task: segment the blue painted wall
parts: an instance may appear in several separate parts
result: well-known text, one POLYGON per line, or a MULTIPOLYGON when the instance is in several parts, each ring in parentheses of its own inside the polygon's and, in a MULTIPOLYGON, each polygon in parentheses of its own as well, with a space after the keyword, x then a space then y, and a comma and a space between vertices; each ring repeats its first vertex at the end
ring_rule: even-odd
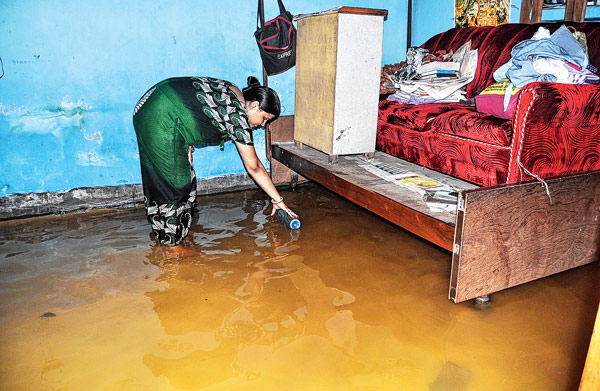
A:
MULTIPOLYGON (((37 0, 0 1, 0 56, 3 61, 5 74, 0 82, 0 196, 17 193, 68 190, 77 187, 141 183, 137 146, 131 119, 133 106, 142 94, 155 83, 170 76, 207 75, 222 78, 244 87, 248 75, 262 76, 260 59, 253 36, 256 25, 256 1, 244 0, 204 1, 180 0, 173 2, 156 1, 104 0, 91 1, 67 0, 52 2, 37 0)), ((397 62, 405 54, 407 1, 381 0, 285 0, 286 7, 294 14, 325 10, 341 5, 389 9, 389 15, 385 25, 384 54, 383 63, 397 62)), ((245 172, 234 145, 228 142, 224 152, 212 147, 194 153, 197 177, 204 178, 245 172)), ((270 85, 280 93, 283 107, 282 115, 293 115, 295 78, 292 70, 269 79, 270 85)), ((256 131, 256 150, 265 162, 264 131, 256 131)), ((265 0, 267 20, 277 15, 278 9, 276 0, 265 0)))
MULTIPOLYGON (((137 146, 131 121, 132 109, 139 97, 153 84, 170 76, 205 75, 224 78, 244 87, 248 75, 262 76, 261 63, 253 36, 256 25, 256 0, 226 0, 218 2, 191 0, 179 0, 174 2, 117 0, 64 0, 57 2, 37 0, 0 1, 0 56, 3 60, 5 76, 0 81, 0 196, 17 193, 68 190, 77 187, 141 183, 137 146)), ((320 11, 343 5, 387 9, 389 13, 384 25, 383 65, 405 59, 406 43, 407 0, 285 0, 286 5, 293 14, 320 11)), ((453 0, 413 0, 413 45, 420 45, 428 38, 453 26, 453 0)), ((196 173, 201 178, 243 173, 244 169, 233 144, 228 143, 224 152, 212 147, 195 152, 196 173)), ((270 78, 270 85, 279 92, 282 102, 282 115, 292 115, 294 110, 294 70, 270 78)), ((263 131, 256 131, 255 138, 257 151, 266 164, 263 131)), ((275 0, 265 0, 267 19, 274 17, 278 10, 275 0)), ((518 22, 520 0, 514 0, 511 12, 511 22, 518 22)), ((588 12, 598 14, 598 7, 588 12)))

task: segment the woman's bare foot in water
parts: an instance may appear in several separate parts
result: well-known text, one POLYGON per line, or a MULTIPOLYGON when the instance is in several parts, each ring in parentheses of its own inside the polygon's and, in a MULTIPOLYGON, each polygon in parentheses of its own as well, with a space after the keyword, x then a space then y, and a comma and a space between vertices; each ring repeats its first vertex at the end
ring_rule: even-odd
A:
POLYGON ((172 254, 176 255, 181 258, 196 256, 199 254, 198 252, 188 248, 184 247, 181 245, 178 245, 174 246, 168 246, 170 247, 165 246, 166 251, 172 254))

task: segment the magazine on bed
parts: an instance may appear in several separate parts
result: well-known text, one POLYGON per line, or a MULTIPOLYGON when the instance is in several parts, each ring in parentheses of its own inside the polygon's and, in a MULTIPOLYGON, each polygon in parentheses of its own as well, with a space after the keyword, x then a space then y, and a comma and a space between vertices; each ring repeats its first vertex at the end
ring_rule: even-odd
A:
POLYGON ((403 187, 417 193, 432 211, 446 211, 455 214, 458 197, 458 190, 451 186, 442 182, 388 163, 381 162, 374 159, 370 162, 363 160, 359 160, 359 166, 372 173, 390 182, 403 187))

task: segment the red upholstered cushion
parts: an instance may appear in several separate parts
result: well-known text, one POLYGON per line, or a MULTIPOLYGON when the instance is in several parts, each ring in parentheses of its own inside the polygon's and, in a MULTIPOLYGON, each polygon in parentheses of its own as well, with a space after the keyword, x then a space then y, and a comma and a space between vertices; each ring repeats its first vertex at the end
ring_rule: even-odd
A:
POLYGON ((392 155, 483 186, 491 186, 506 183, 508 172, 508 164, 510 157, 510 147, 498 146, 464 138, 431 132, 419 132, 396 125, 389 124, 378 120, 376 149, 392 155))
POLYGON ((600 169, 600 85, 574 85, 540 82, 526 85, 522 90, 521 99, 515 118, 515 137, 509 177, 509 182, 532 178, 521 170, 521 166, 536 175, 543 178, 600 169))
POLYGON ((432 132, 441 133, 451 135, 459 136, 478 141, 503 146, 509 146, 511 142, 512 130, 512 121, 495 117, 490 115, 478 112, 474 107, 465 106, 441 114, 431 121, 430 128, 432 132))
POLYGON ((458 107, 469 107, 458 103, 437 103, 416 105, 408 104, 403 104, 393 101, 384 100, 379 103, 379 120, 392 124, 400 126, 417 131, 428 131, 430 127, 430 122, 439 115, 448 111, 453 110, 458 107))

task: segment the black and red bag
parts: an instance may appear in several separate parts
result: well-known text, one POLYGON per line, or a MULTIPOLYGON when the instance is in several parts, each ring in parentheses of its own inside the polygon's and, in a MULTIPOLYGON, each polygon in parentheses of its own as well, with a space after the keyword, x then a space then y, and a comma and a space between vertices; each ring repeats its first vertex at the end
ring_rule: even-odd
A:
POLYGON ((257 25, 257 29, 255 35, 264 67, 268 76, 281 73, 295 66, 296 58, 296 38, 297 32, 292 20, 292 14, 286 10, 281 0, 278 0, 280 15, 273 19, 266 22, 264 20, 264 5, 263 0, 258 0, 257 25))

